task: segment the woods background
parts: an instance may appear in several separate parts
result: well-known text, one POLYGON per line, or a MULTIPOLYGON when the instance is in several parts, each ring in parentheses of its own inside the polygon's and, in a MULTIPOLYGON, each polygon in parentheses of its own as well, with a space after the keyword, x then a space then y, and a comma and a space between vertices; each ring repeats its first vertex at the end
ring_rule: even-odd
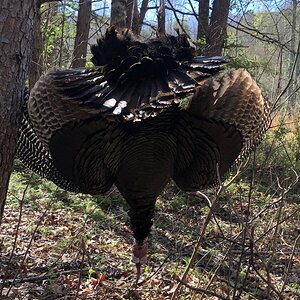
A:
POLYGON ((0 288, 3 299, 175 299, 176 295, 180 299, 300 299, 300 199, 299 195, 300 149, 299 91, 300 85, 300 9, 298 0, 281 1, 177 0, 108 1, 72 0, 53 1, 21 0, 1 0, 0 5, 0 204, 2 213, 6 202, 0 237, 0 288), (132 287, 133 266, 128 259, 130 248, 130 232, 127 226, 126 205, 115 189, 106 197, 92 197, 67 193, 30 173, 18 162, 13 163, 25 85, 32 88, 40 76, 49 69, 91 66, 89 47, 102 35, 111 23, 119 28, 126 27, 146 39, 165 34, 177 34, 176 30, 186 34, 199 55, 229 55, 232 59, 230 67, 248 69, 272 104, 272 123, 266 139, 246 164, 230 177, 220 194, 211 189, 204 194, 188 195, 181 192, 171 183, 159 201, 158 216, 155 221, 153 252, 145 272, 145 281, 141 287, 132 287), (192 252, 197 237, 202 246, 190 265, 192 252), (200 230, 207 215, 210 221, 205 231, 200 230), (211 201, 218 200, 215 209, 208 214, 211 201), (8 192, 9 179, 14 167, 8 192))

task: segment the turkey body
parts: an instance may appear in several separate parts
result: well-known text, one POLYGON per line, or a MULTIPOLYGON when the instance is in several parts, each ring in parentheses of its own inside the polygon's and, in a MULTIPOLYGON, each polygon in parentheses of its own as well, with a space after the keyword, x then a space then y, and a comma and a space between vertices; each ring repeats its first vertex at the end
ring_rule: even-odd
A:
POLYGON ((269 107, 255 82, 245 70, 229 70, 219 73, 228 59, 223 57, 194 57, 192 49, 184 36, 174 37, 142 43, 134 38, 126 31, 119 34, 112 27, 92 50, 94 63, 100 67, 50 72, 40 78, 31 93, 25 109, 18 145, 18 156, 29 168, 67 190, 91 194, 104 194, 115 184, 129 205, 129 215, 134 237, 138 246, 142 246, 151 229, 156 200, 171 178, 183 191, 195 191, 213 185, 233 167, 245 158, 261 140, 269 124, 269 107), (181 106, 182 99, 189 96, 185 104, 181 106))

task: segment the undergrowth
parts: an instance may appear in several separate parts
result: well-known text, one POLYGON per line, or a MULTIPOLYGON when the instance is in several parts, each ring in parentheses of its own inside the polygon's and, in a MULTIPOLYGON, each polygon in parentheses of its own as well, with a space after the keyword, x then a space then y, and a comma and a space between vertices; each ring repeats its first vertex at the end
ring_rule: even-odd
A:
POLYGON ((272 125, 265 140, 250 158, 247 165, 232 174, 225 183, 221 193, 214 189, 188 195, 179 190, 171 181, 158 200, 153 229, 150 239, 150 255, 140 284, 135 286, 135 266, 130 260, 132 239, 127 212, 128 206, 115 188, 105 196, 94 197, 87 195, 69 193, 27 171, 20 163, 16 162, 15 171, 12 176, 0 237, 1 244, 0 273, 2 299, 171 299, 177 284, 189 262, 201 228, 213 202, 217 196, 216 204, 197 253, 179 290, 178 299, 300 299, 300 192, 299 179, 300 141, 299 120, 277 119, 272 125))

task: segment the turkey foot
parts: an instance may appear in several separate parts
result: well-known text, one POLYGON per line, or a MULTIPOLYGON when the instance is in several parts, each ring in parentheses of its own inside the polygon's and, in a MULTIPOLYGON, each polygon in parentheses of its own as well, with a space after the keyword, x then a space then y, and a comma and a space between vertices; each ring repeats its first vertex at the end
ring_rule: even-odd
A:
POLYGON ((141 266, 147 263, 147 255, 148 249, 147 242, 146 238, 143 242, 135 241, 133 247, 133 253, 132 260, 136 265, 137 272, 136 283, 137 284, 140 278, 141 272, 141 266))

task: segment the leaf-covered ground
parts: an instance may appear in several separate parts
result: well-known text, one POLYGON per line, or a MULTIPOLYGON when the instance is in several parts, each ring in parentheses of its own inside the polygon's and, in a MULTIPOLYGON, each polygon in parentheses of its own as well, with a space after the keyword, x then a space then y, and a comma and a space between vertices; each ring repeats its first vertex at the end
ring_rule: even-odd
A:
MULTIPOLYGON (((115 189, 106 197, 91 198, 91 196, 71 194, 58 189, 53 184, 40 179, 35 176, 16 171, 12 178, 0 236, 0 259, 1 299, 151 299, 155 300, 170 299, 189 261, 201 228, 209 210, 209 201, 213 201, 215 194, 214 190, 206 191, 208 198, 186 195, 170 184, 158 201, 153 231, 149 240, 150 256, 139 284, 135 285, 136 271, 131 259, 132 236, 129 227, 126 204, 115 189)), ((178 293, 178 299, 300 299, 300 198, 294 189, 270 194, 240 180, 221 193, 193 264, 178 293)))

